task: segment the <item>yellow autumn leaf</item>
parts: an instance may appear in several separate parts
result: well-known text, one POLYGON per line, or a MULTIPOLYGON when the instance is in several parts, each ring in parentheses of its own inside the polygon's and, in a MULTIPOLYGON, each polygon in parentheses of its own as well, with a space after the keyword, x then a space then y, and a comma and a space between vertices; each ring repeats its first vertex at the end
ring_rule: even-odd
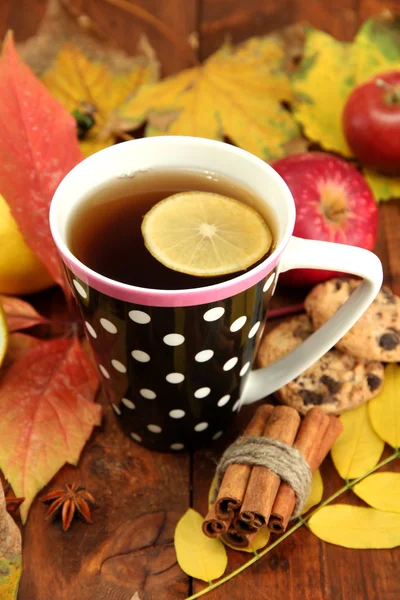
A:
POLYGON ((341 415, 340 419, 343 425, 343 430, 341 434, 334 444, 331 453, 334 464, 341 477, 345 479, 352 479, 360 476, 375 466, 378 462, 384 447, 384 443, 380 437, 376 434, 370 422, 367 405, 365 404, 353 410, 341 415))
POLYGON ((197 512, 189 508, 179 521, 175 530, 174 541, 177 558, 180 567, 189 576, 209 582, 222 576, 225 571, 227 564, 227 557, 225 548, 220 540, 207 537, 202 530, 203 517, 197 512))
POLYGON ((158 78, 158 68, 157 63, 143 56, 138 56, 133 67, 127 72, 113 71, 101 61, 89 60, 83 52, 74 45, 66 43, 60 50, 51 68, 43 75, 42 80, 52 95, 58 99, 69 112, 80 115, 84 118, 88 115, 94 119, 94 124, 88 130, 81 143, 82 150, 86 156, 98 150, 113 144, 118 136, 131 127, 131 123, 127 124, 121 118, 117 116, 116 109, 125 101, 129 94, 133 93, 141 87, 154 81, 158 78))
POLYGON ((308 523, 310 530, 319 538, 330 543, 348 548, 361 549, 376 548, 393 548, 400 545, 400 514, 380 511, 373 508, 358 507, 341 504, 325 506, 311 517, 308 523))
POLYGON ((281 101, 291 101, 292 95, 290 82, 283 70, 284 48, 280 38, 272 36, 268 38, 252 38, 236 50, 227 43, 203 64, 190 69, 139 90, 119 111, 120 116, 137 126, 147 120, 146 135, 164 134, 197 136, 214 139, 223 139, 226 135, 237 145, 265 159, 271 160, 285 155, 285 145, 298 136, 298 128, 291 114, 281 106, 281 101))
POLYGON ((374 508, 383 511, 400 513, 400 473, 384 472, 379 472, 371 475, 354 486, 353 490, 361 499, 374 508))
POLYGON ((387 443, 396 448, 400 448, 400 367, 395 363, 391 363, 385 369, 385 373, 384 384, 379 394, 369 402, 369 415, 372 426, 377 434, 387 443))
POLYGON ((303 509, 302 514, 304 514, 310 510, 314 506, 321 502, 324 490, 323 482, 319 468, 313 475, 311 485, 311 490, 303 509))
POLYGON ((400 198, 400 178, 387 176, 368 169, 364 169, 364 175, 374 195, 377 200, 389 200, 393 198, 400 198))
POLYGON ((390 14, 386 16, 382 16, 365 21, 358 31, 354 41, 355 69, 355 75, 356 83, 359 84, 379 74, 393 70, 400 70, 400 19, 390 14))
POLYGON ((324 32, 309 28, 306 34, 306 40, 303 57, 299 70, 293 75, 294 103, 294 113, 295 117, 303 127, 305 133, 308 138, 321 144, 325 149, 337 152, 347 157, 352 155, 344 136, 341 119, 344 106, 348 96, 353 87, 354 65, 353 53, 351 44, 340 42, 324 32))

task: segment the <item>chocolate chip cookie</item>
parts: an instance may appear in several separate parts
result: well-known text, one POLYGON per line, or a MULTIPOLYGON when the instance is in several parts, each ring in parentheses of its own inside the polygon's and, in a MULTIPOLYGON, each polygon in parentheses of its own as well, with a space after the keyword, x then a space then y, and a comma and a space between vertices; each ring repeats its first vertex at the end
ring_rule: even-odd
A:
MULTIPOLYGON (((400 362, 400 298, 392 293, 388 287, 382 287, 375 300, 365 313, 344 337, 336 344, 337 348, 356 357, 368 360, 378 360, 384 362, 400 362)), ((340 307, 348 299, 350 295, 360 284, 359 280, 347 278, 336 278, 318 285, 310 292, 305 301, 305 307, 312 320, 313 325, 316 329, 323 325, 340 307)))
MULTIPOLYGON (((281 402, 297 409, 302 414, 306 414, 313 406, 318 406, 328 414, 339 414, 357 407, 377 395, 383 385, 384 369, 381 363, 374 361, 364 361, 343 353, 336 349, 332 349, 302 374, 274 394, 281 402)), ((258 356, 258 361, 260 368, 266 366, 283 357, 295 348, 314 331, 311 319, 306 315, 300 315, 286 320, 264 336, 260 345, 258 356)))

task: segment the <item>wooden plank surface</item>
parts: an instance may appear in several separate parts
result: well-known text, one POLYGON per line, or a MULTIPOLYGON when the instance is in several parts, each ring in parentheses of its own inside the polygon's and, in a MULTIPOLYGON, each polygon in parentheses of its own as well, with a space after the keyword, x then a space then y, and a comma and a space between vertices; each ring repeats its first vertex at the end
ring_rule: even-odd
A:
MULTIPOLYGON (((202 588, 203 584, 189 580, 178 568, 172 542, 174 525, 190 504, 204 514, 207 506, 207 493, 218 456, 207 451, 197 452, 193 457, 164 455, 147 451, 127 440, 119 430, 112 415, 105 406, 106 416, 102 427, 92 437, 84 451, 78 468, 64 467, 50 486, 73 481, 85 485, 95 496, 98 506, 93 513, 94 524, 90 526, 75 524, 64 534, 59 523, 44 523, 44 506, 35 500, 24 534, 24 569, 18 600, 132 600, 137 591, 141 600, 185 599, 190 593, 202 588)), ((303 527, 248 570, 207 596, 211 600, 300 600, 394 600, 400 597, 400 580, 398 574, 398 551, 361 551, 349 550, 322 543, 303 527)), ((375 0, 283 0, 231 0, 139 0, 134 1, 170 26, 181 39, 186 39, 194 30, 199 32, 199 54, 203 59, 220 45, 227 33, 236 42, 300 20, 306 20, 342 39, 351 39, 361 19, 376 13, 386 6, 396 8, 397 0, 386 2, 375 0)), ((173 73, 191 64, 190 52, 182 52, 155 29, 117 7, 112 7, 103 0, 76 0, 75 5, 93 18, 100 27, 129 52, 134 52, 141 32, 146 33, 162 62, 164 73, 173 73)), ((380 235, 376 250, 384 265, 386 282, 400 295, 400 203, 390 202, 380 207, 380 235)), ((13 27, 18 41, 27 39, 37 28, 46 8, 47 0, 0 0, 0 34, 13 27)), ((341 487, 341 481, 328 458, 322 469, 326 496, 341 487)), ((243 564, 250 555, 229 550, 229 572, 243 564)), ((248 421, 255 408, 248 407, 240 412, 232 438, 248 421)), ((58 297, 42 295, 37 301, 50 311, 56 310, 58 297)), ((274 305, 293 302, 293 293, 281 290, 274 300, 274 305)), ((361 504, 350 492, 340 500, 361 504)))

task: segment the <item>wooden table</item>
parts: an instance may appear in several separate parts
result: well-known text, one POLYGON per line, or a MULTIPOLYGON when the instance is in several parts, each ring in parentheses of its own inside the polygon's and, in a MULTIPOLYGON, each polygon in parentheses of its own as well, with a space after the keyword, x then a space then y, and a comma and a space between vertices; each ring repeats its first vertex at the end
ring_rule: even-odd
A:
MULTIPOLYGON (((52 485, 75 481, 85 485, 96 497, 99 507, 93 514, 94 524, 89 526, 77 524, 64 534, 59 524, 45 524, 43 506, 37 501, 33 504, 28 523, 23 532, 23 573, 18 600, 157 600, 183 599, 202 588, 204 584, 189 579, 177 566, 173 542, 173 531, 178 518, 191 506, 204 514, 207 507, 207 494, 217 456, 206 451, 177 456, 152 453, 134 444, 121 434, 109 409, 106 405, 103 426, 95 432, 85 449, 77 469, 67 466, 55 477, 52 485)), ((358 551, 341 548, 321 542, 303 527, 246 571, 208 595, 208 599, 251 600, 394 600, 400 598, 399 553, 394 550, 358 551)), ((306 20, 342 39, 351 39, 360 21, 384 8, 396 8, 398 1, 358 0, 226 0, 136 0, 138 4, 159 17, 183 39, 196 30, 199 34, 198 56, 203 59, 218 47, 228 32, 236 43, 254 34, 262 34, 299 20, 306 20)), ((145 30, 163 63, 164 73, 172 73, 190 65, 190 54, 185 55, 147 26, 101 0, 76 0, 76 6, 89 15, 127 51, 134 52, 139 33, 145 30)), ((380 207, 380 238, 376 249, 384 264, 386 282, 400 295, 400 203, 390 202, 380 207)), ((0 4, 0 34, 12 27, 19 41, 35 33, 48 0, 2 0, 0 4)), ((328 458, 322 470, 326 496, 338 489, 342 483, 328 458)), ((229 550, 229 572, 244 563, 250 555, 229 550)), ((239 413, 237 429, 244 427, 254 409, 250 408, 239 413)), ((281 292, 275 299, 276 304, 290 301, 290 296, 281 292)), ((347 502, 363 504, 349 493, 341 498, 347 502)))

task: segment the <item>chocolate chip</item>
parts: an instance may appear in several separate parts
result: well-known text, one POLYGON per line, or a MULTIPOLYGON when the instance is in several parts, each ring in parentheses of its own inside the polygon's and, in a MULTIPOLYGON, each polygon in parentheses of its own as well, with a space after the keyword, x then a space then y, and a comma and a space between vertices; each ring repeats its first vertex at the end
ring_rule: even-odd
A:
POLYGON ((324 376, 320 377, 320 382, 326 386, 331 394, 335 394, 339 392, 342 386, 341 382, 335 380, 327 375, 322 375, 324 376))
POLYGON ((301 326, 299 326, 293 332, 293 336, 302 340, 304 340, 308 338, 311 334, 311 331, 303 330, 305 329, 301 326))
POLYGON ((393 331, 389 333, 386 333, 380 337, 379 341, 379 345, 385 350, 389 350, 388 351, 392 350, 398 346, 400 342, 399 335, 395 332, 393 331))
POLYGON ((329 400, 329 398, 327 398, 322 394, 317 393, 309 390, 301 390, 300 389, 299 394, 303 401, 305 405, 313 404, 314 405, 319 405, 329 400))
POLYGON ((373 374, 368 374, 367 376, 367 380, 368 386, 371 392, 375 391, 381 384, 381 378, 373 374))
POLYGON ((388 303, 393 304, 395 303, 395 300, 394 295, 390 289, 386 287, 382 287, 381 290, 381 292, 385 298, 385 299, 388 303))
POLYGON ((344 283, 348 281, 348 278, 346 277, 340 277, 342 278, 337 278, 335 282, 335 291, 339 291, 344 283))
POLYGON ((342 286, 342 282, 340 281, 336 281, 335 286, 335 291, 339 291, 340 290, 342 286))

